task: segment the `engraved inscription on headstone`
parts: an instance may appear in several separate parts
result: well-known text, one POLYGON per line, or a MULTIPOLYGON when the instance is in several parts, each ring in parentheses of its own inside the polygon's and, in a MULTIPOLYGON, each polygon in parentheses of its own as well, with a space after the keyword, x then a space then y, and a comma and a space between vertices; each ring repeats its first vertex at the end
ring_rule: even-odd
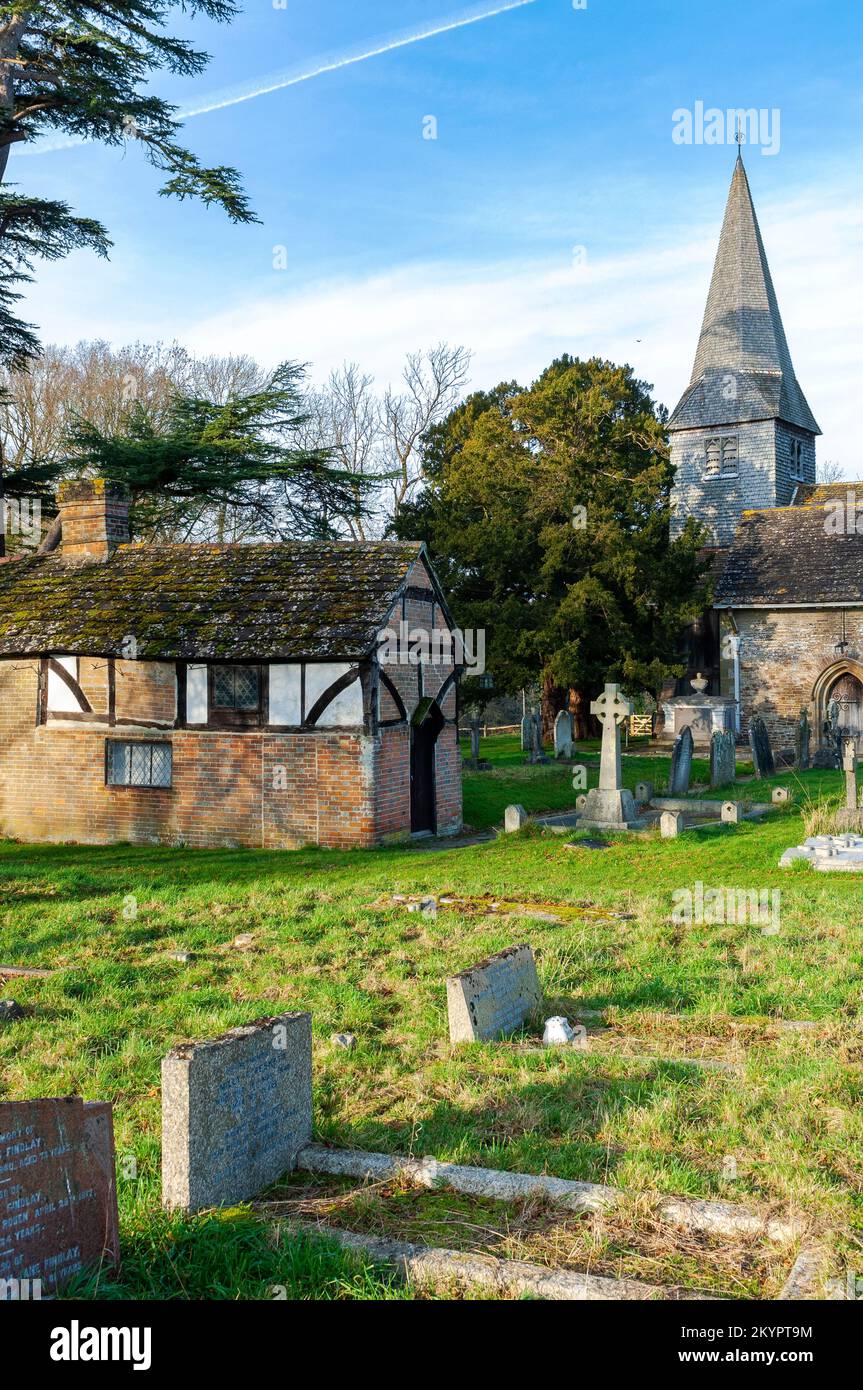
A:
POLYGON ((113 1265, 120 1259, 112 1116, 110 1103, 86 1103, 78 1096, 0 1103, 0 1284, 9 1291, 29 1280, 31 1289, 37 1280, 42 1294, 51 1292, 74 1275, 102 1263, 113 1265))
POLYGON ((531 946, 525 944, 509 948, 446 980, 450 1039, 453 1043, 501 1038, 521 1027, 528 1018, 540 1009, 542 996, 531 946))
POLYGON ((230 1030, 218 1038, 176 1046, 162 1061, 162 1106, 163 1140, 162 1167, 163 1201, 166 1206, 190 1210, 242 1201, 252 1196, 294 1167, 298 1151, 310 1141, 312 1132, 311 1015, 307 1013, 289 1013, 230 1030))

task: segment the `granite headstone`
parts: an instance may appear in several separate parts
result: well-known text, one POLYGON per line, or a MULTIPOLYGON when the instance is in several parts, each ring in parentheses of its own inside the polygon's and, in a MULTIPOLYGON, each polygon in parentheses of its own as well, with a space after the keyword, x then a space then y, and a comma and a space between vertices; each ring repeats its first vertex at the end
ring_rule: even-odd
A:
POLYGON ((312 1129, 311 1019, 309 1013, 287 1013, 230 1030, 217 1038, 175 1047, 162 1061, 162 1111, 163 1133, 162 1168, 163 1204, 189 1211, 247 1200, 294 1167, 298 1151, 311 1141, 312 1129))

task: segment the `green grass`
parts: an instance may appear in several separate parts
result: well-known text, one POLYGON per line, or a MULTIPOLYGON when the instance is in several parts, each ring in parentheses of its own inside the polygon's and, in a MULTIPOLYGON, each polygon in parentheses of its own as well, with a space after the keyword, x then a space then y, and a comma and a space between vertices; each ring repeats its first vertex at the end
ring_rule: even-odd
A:
MULTIPOLYGON (((493 764, 489 771, 467 774, 464 779, 464 821, 479 831, 502 823, 504 807, 519 802, 531 814, 571 811, 582 788, 573 788, 573 768, 564 763, 530 766, 514 735, 493 735, 481 741, 481 756, 493 764)), ((818 799, 821 795, 838 796, 844 784, 841 772, 810 770, 802 774, 786 769, 760 781, 754 778, 751 762, 738 762, 737 773, 741 780, 734 792, 727 788, 711 790, 709 759, 695 757, 692 764, 691 793, 705 799, 725 800, 733 795, 738 800, 760 802, 770 801, 774 785, 788 786, 797 799, 818 799)), ((652 781, 658 796, 667 790, 671 761, 670 755, 647 752, 641 739, 622 754, 623 784, 631 790, 641 781, 652 781)), ((599 784, 599 742, 583 742, 578 745, 578 761, 586 768, 588 789, 599 784)))
MULTIPOLYGON (((778 870, 778 858, 804 835, 800 808, 791 806, 764 822, 692 832, 674 841, 617 837, 604 851, 566 849, 562 838, 532 830, 462 849, 429 853, 418 846, 346 854, 309 849, 292 853, 0 845, 0 962, 54 968, 50 979, 9 979, 1 988, 30 1011, 23 1021, 0 1028, 0 1098, 76 1093, 114 1100, 124 1262, 122 1273, 87 1289, 98 1296, 254 1298, 281 1284, 291 1297, 388 1298, 406 1296, 387 1277, 319 1242, 273 1241, 269 1227, 248 1211, 186 1219, 164 1217, 159 1206, 160 1058, 172 1045, 287 1009, 310 1009, 313 1014, 316 1136, 334 1143, 648 1189, 799 1208, 858 1256, 863 1217, 863 884, 853 876, 778 870), (588 1054, 526 1053, 513 1044, 478 1044, 452 1052, 447 1042, 445 976, 523 939, 534 945, 550 1011, 604 1010, 613 1030, 643 1039, 657 1056, 637 1061, 604 1046, 588 1054), (686 925, 672 920, 673 892, 699 882, 708 887, 781 889, 781 932, 767 937, 757 924, 686 925), (464 896, 463 908, 427 917, 390 903, 392 893, 448 892, 464 896), (739 1059, 742 1080, 676 1064, 682 1053, 739 1059), (821 1020, 819 1034, 781 1035, 766 1026, 772 1018, 821 1020), (488 909, 497 898, 522 898, 528 915, 514 920, 488 909), (567 904, 562 925, 529 915, 530 905, 567 904), (360 1041, 350 1053, 331 1047, 330 1034, 349 1029, 360 1041), (239 952, 230 944, 241 931, 254 934, 253 949, 239 952), (737 1158, 738 1181, 721 1177, 726 1155, 737 1158), (186 966, 167 958, 179 948, 195 954, 186 966)), ((472 824, 499 822, 511 799, 540 810, 568 804, 568 773, 556 766, 525 771, 511 740, 495 750, 496 771, 465 779, 472 824)), ((667 760, 636 756, 625 759, 627 783, 652 774, 667 760)), ((805 785, 838 788, 839 774, 807 774, 805 785)))

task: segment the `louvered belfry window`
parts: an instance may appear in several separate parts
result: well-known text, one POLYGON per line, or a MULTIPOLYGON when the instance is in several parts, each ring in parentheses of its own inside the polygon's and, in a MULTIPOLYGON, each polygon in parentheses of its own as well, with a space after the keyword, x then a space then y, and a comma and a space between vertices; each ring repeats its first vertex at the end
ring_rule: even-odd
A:
POLYGON ((106 752, 106 782, 111 786, 170 788, 172 784, 172 745, 167 742, 151 742, 108 740, 106 752))
POLYGON ((737 477, 739 472, 738 443, 738 435, 710 436, 705 443, 705 477, 709 479, 737 477))

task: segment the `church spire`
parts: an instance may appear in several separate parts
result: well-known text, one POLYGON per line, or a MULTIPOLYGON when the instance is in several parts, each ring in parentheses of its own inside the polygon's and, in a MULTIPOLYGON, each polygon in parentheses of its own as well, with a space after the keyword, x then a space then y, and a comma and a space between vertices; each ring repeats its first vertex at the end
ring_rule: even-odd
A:
POLYGON ((778 419, 815 435, 820 433, 794 372, 739 143, 714 269, 690 383, 669 421, 670 430, 710 428, 766 419, 778 419))

